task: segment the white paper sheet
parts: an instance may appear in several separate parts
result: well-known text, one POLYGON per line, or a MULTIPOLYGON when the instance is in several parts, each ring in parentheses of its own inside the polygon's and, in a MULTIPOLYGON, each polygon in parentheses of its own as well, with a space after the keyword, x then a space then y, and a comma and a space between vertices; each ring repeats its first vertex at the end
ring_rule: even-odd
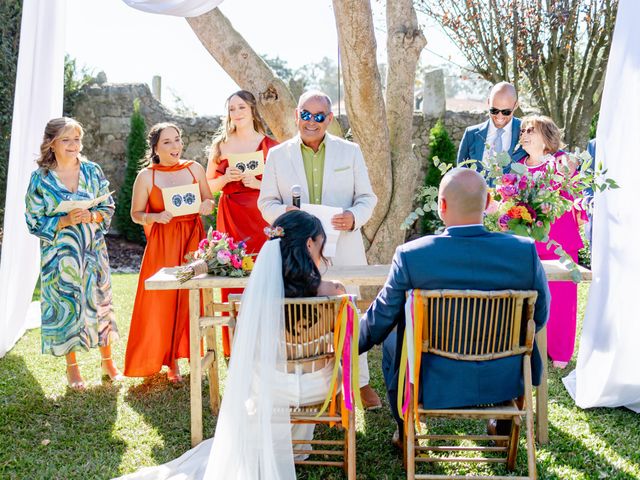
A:
POLYGON ((83 200, 78 200, 62 201, 56 208, 53 213, 67 213, 75 209, 89 209, 105 201, 115 192, 113 191, 93 199, 83 200))
POLYGON ((340 234, 340 231, 334 229, 331 223, 331 220, 335 215, 343 213, 343 208, 321 205, 302 203, 300 209, 317 217, 321 220, 326 236, 326 242, 324 247, 323 254, 326 257, 331 258, 335 257, 336 253, 337 242, 340 234))

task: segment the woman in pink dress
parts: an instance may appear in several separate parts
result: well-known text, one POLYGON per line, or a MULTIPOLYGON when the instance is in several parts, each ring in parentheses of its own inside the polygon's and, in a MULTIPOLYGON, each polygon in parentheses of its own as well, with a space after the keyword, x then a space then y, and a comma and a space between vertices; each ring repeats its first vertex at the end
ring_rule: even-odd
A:
MULTIPOLYGON (((548 354, 555 367, 564 369, 573 356, 576 332, 577 306, 577 284, 570 281, 559 282, 555 281, 549 284, 552 299, 549 319, 547 324, 548 354)), ((527 154, 520 162, 528 168, 529 172, 546 171, 549 162, 554 162, 557 174, 564 171, 563 165, 568 166, 570 175, 574 175, 577 167, 561 149, 562 145, 561 131, 550 117, 542 116, 529 116, 522 119, 520 142, 527 154)), ((579 250, 584 247, 578 226, 586 220, 585 212, 571 209, 553 222, 550 229, 549 238, 559 243, 565 251, 577 263, 579 250)), ((544 243, 536 242, 537 251, 541 260, 547 260, 560 258, 544 243)), ((560 192, 564 197, 573 200, 568 192, 560 192)))

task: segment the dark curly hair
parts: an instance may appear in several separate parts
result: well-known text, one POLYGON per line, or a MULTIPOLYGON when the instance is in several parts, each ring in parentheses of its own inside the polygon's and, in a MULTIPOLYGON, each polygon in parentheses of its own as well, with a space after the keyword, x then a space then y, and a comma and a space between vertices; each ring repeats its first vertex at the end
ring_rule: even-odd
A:
POLYGON ((284 281, 285 297, 310 297, 317 296, 319 286, 321 282, 321 273, 315 264, 307 247, 307 242, 310 238, 314 240, 320 235, 322 236, 322 248, 327 238, 320 220, 316 217, 300 210, 292 210, 280 216, 273 222, 272 227, 281 227, 284 231, 284 235, 281 239, 280 247, 282 258, 282 273, 284 281))
POLYGON ((147 137, 147 144, 148 148, 146 153, 145 160, 146 164, 159 164, 160 160, 155 150, 159 142, 162 131, 168 128, 172 128, 175 129, 179 136, 182 137, 182 130, 178 126, 173 123, 167 122, 162 122, 152 126, 147 137))

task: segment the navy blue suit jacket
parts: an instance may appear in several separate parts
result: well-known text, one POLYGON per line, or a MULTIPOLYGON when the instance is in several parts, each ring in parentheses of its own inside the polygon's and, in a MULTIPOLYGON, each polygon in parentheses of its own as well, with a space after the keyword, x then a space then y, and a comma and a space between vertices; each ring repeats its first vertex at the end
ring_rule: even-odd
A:
MULTIPOLYGON (((537 331, 545 324, 548 318, 550 297, 546 276, 532 240, 507 234, 490 232, 480 225, 449 228, 443 234, 423 237, 396 248, 389 276, 383 288, 360 323, 359 349, 362 353, 382 342, 397 328, 396 346, 384 344, 391 353, 393 364, 385 378, 389 392, 397 391, 401 349, 405 326, 404 309, 406 290, 417 289, 537 290, 538 294, 534 315, 537 331)), ((524 392, 521 380, 522 362, 520 356, 481 362, 456 361, 431 354, 423 354, 419 398, 427 408, 449 408, 499 402, 518 397, 524 392)), ((538 351, 535 347, 532 359, 534 384, 539 384, 542 363, 538 351)))
MULTIPOLYGON (((490 119, 482 123, 468 127, 465 131, 458 150, 457 165, 469 159, 476 160, 482 160, 485 148, 489 126, 490 119)), ((511 145, 508 152, 514 163, 526 156, 526 152, 520 146, 516 151, 515 148, 519 140, 521 123, 520 119, 513 117, 512 124, 512 134, 511 145)), ((509 173, 509 165, 503 169, 505 173, 509 173)))

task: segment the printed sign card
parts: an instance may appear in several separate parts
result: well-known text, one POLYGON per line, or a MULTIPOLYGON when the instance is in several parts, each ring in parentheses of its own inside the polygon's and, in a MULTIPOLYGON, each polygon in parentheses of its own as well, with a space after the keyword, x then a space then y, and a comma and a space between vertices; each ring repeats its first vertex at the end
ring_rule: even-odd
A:
POLYGON ((161 188, 165 209, 171 213, 174 217, 197 213, 201 204, 201 200, 199 184, 197 183, 173 187, 161 188))
POLYGON ((264 170, 264 155, 262 150, 258 151, 240 154, 236 153, 227 155, 229 166, 237 168, 244 173, 250 173, 255 176, 258 175, 262 175, 264 170))

